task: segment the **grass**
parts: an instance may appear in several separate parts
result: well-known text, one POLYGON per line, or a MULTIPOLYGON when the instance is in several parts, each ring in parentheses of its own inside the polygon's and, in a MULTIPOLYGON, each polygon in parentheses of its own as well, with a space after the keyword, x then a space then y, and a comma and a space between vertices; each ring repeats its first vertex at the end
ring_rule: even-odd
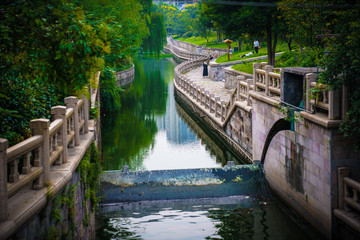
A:
MULTIPOLYGON (((237 64, 232 66, 232 69, 243 72, 251 74, 253 74, 253 63, 260 63, 266 61, 266 59, 262 60, 248 61, 245 61, 241 64, 237 64)), ((294 63, 293 65, 289 64, 288 63, 289 58, 285 58, 284 60, 283 56, 277 56, 279 57, 275 57, 275 66, 276 68, 291 67, 295 67, 299 65, 300 64, 294 63)))
POLYGON ((183 38, 185 37, 176 38, 176 40, 182 41, 202 46, 202 45, 206 45, 211 42, 215 42, 217 41, 217 37, 215 32, 212 32, 208 37, 208 43, 207 40, 205 38, 198 36, 199 37, 195 37, 183 38))
MULTIPOLYGON (((241 58, 241 56, 247 53, 254 51, 255 50, 247 50, 236 52, 231 55, 231 57, 230 61, 244 60, 245 59, 261 56, 267 55, 267 50, 266 46, 264 46, 260 48, 257 54, 255 52, 254 54, 247 57, 241 58)), ((276 53, 286 51, 288 48, 285 42, 278 44, 276 49, 276 53)), ((225 54, 216 59, 217 64, 218 63, 222 63, 229 62, 227 54, 225 54)))
POLYGON ((263 61, 261 60, 257 60, 249 62, 245 62, 242 64, 233 65, 232 68, 232 69, 243 72, 251 74, 253 74, 253 63, 258 63, 263 61))

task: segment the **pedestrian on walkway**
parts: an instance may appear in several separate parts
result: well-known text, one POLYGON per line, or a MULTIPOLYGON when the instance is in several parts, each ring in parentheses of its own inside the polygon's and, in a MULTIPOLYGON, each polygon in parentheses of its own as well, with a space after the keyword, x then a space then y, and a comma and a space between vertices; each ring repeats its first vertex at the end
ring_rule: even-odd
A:
POLYGON ((208 64, 206 60, 203 64, 203 78, 206 78, 208 75, 208 64))
POLYGON ((259 43, 255 38, 254 45, 254 47, 256 54, 258 53, 259 43))

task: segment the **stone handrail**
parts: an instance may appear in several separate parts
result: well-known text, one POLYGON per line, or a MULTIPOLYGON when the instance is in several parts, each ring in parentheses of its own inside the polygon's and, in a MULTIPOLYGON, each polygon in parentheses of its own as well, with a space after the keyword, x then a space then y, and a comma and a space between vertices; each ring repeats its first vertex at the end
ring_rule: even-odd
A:
POLYGON ((315 111, 320 108, 323 112, 327 113, 327 118, 330 120, 339 120, 344 119, 347 109, 347 100, 346 98, 347 94, 346 89, 347 88, 343 87, 339 90, 333 91, 328 89, 327 85, 321 84, 316 83, 316 74, 310 73, 305 75, 306 83, 306 93, 309 95, 312 89, 317 89, 313 96, 306 96, 306 110, 311 111, 315 111))
POLYGON ((201 58, 204 60, 202 61, 206 60, 206 57, 208 57, 204 54, 199 54, 188 51, 175 46, 171 44, 167 44, 165 48, 173 52, 177 57, 188 60, 196 59, 201 58))
POLYGON ((273 72, 275 70, 273 66, 269 65, 265 65, 265 67, 263 63, 253 63, 254 73, 253 72, 253 77, 255 89, 255 91, 262 92, 266 95, 271 97, 276 96, 280 97, 281 85, 281 75, 282 74, 273 72))
POLYGON ((30 122, 33 136, 9 148, 6 139, 0 139, 0 162, 2 171, 0 173, 0 190, 1 194, 0 203, 0 221, 5 221, 8 217, 8 199, 30 183, 32 183, 32 189, 37 190, 44 188, 50 181, 50 170, 53 165, 61 165, 68 162, 68 148, 80 145, 80 135, 84 134, 88 132, 89 108, 89 103, 87 99, 78 99, 74 96, 65 98, 66 106, 54 106, 51 111, 53 121, 46 119, 35 119, 30 122), (22 167, 19 171, 19 161, 22 167), (7 170, 9 168, 9 175, 7 170))
POLYGON ((350 175, 350 168, 344 167, 338 167, 337 171, 338 179, 338 207, 334 209, 334 215, 341 220, 346 224, 359 233, 360 233, 360 207, 359 203, 360 199, 360 183, 356 181, 349 177, 350 175))
POLYGON ((168 42, 171 41, 171 44, 181 49, 184 49, 191 52, 194 51, 200 52, 207 55, 211 55, 215 54, 216 51, 218 55, 222 55, 227 53, 227 49, 217 48, 211 48, 203 46, 201 46, 190 43, 177 40, 170 37, 168 38, 168 42))

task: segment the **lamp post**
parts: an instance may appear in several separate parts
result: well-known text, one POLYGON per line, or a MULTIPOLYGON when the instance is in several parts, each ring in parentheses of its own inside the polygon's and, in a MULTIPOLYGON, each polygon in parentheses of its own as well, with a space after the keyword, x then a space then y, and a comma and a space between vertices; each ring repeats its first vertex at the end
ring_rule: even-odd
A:
POLYGON ((230 43, 234 41, 231 41, 233 40, 228 39, 224 40, 224 43, 227 43, 228 59, 229 62, 230 60, 230 51, 229 53, 230 49, 230 43))

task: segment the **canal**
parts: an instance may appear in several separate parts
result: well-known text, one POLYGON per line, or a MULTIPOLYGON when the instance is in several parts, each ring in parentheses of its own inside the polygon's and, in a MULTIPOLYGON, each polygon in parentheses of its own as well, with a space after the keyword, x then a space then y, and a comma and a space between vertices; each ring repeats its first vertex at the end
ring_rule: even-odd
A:
MULTIPOLYGON (((135 79, 122 95, 122 110, 102 118, 103 170, 120 170, 126 165, 133 171, 171 169, 212 168, 225 166, 228 161, 233 161, 237 164, 244 164, 243 160, 220 141, 212 139, 208 133, 190 116, 177 104, 173 96, 174 62, 167 59, 156 60, 152 59, 138 59, 135 65, 136 69, 135 79)), ((100 206, 96 217, 97 225, 96 239, 275 239, 319 239, 297 217, 270 194, 261 198, 252 196, 238 196, 215 199, 193 199, 177 201, 133 202, 107 206, 100 206)))

